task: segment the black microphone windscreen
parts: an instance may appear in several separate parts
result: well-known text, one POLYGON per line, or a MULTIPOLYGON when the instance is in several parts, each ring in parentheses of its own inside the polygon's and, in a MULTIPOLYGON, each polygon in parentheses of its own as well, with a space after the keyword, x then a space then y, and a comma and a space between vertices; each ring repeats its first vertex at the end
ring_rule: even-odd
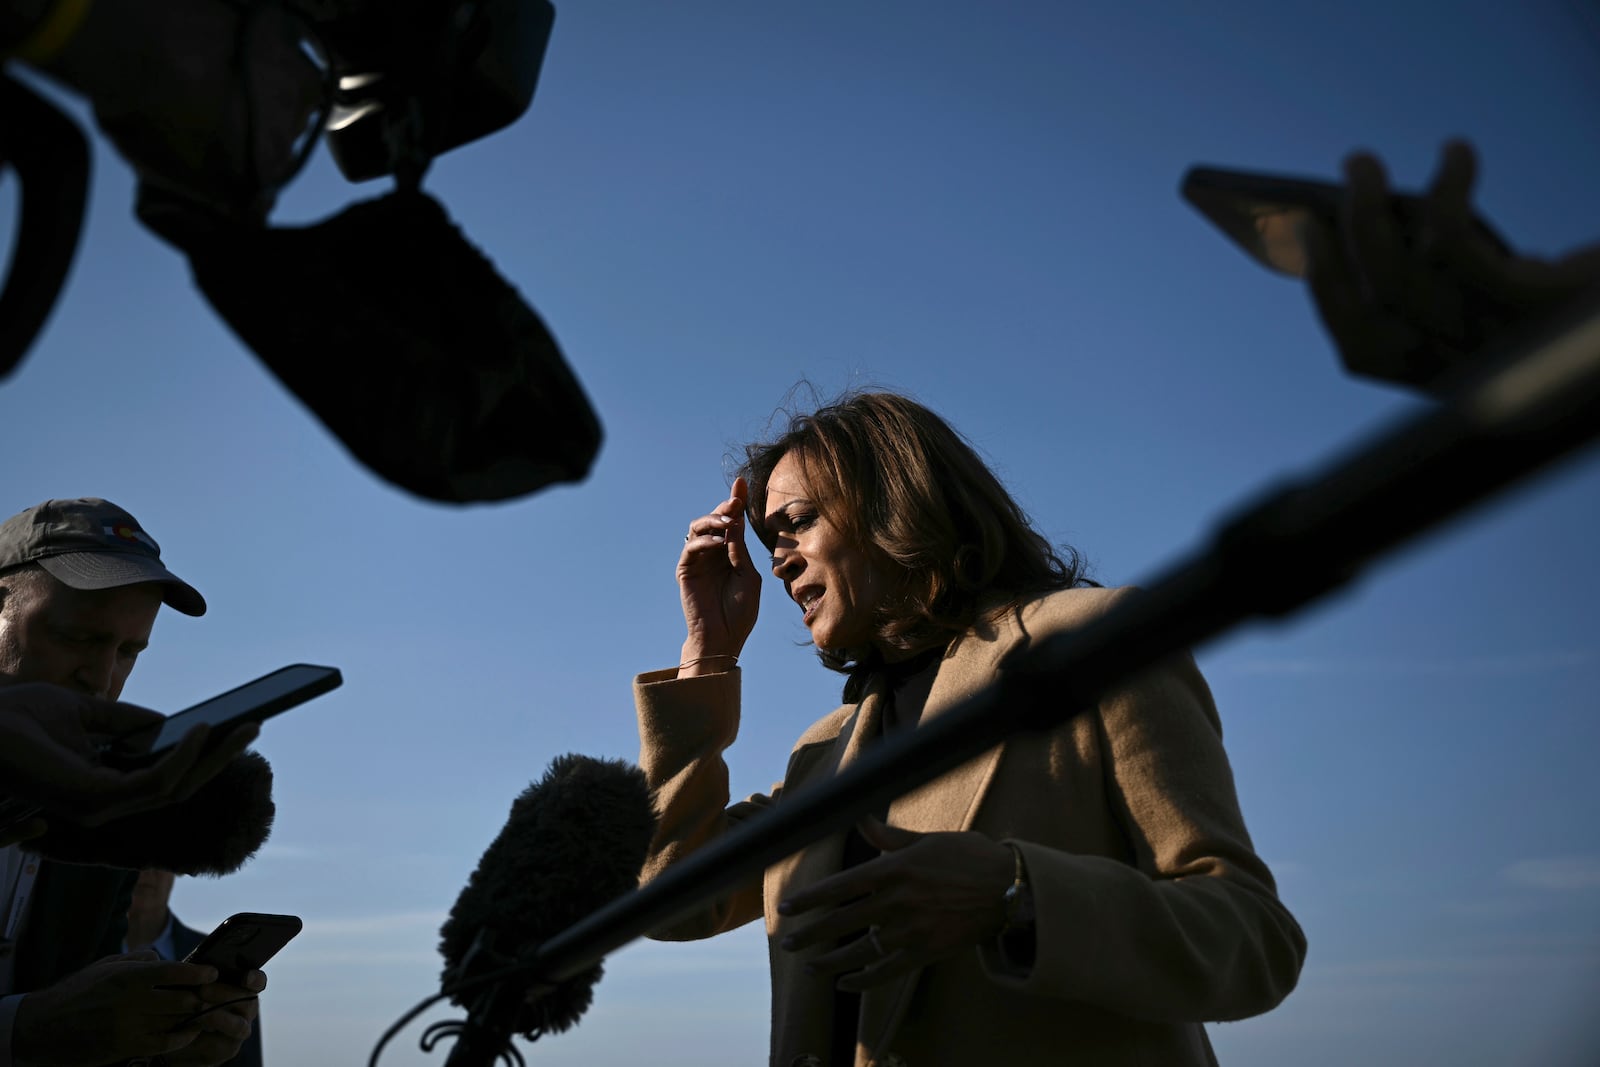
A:
POLYGON ((267 228, 229 222, 142 186, 139 207, 140 220, 188 254, 196 283, 220 317, 363 464, 390 482, 431 501, 469 503, 517 498, 553 484, 585 479, 604 437, 597 415, 556 341, 538 314, 427 194, 398 192, 352 205, 333 217, 305 227, 267 228))
POLYGON ((222 876, 236 871, 259 850, 269 836, 275 814, 271 765, 259 754, 249 750, 237 756, 186 800, 87 828, 51 819, 47 833, 29 846, 49 858, 64 862, 134 869, 155 868, 188 875, 222 876))
MULTIPOLYGON (((526 953, 604 904, 635 888, 656 823, 652 798, 643 772, 631 763, 568 754, 555 759, 544 776, 516 798, 504 827, 483 855, 442 928, 440 950, 446 964, 443 980, 447 986, 481 930, 493 930, 499 951, 515 954, 526 953)), ((592 1001, 592 988, 603 972, 600 963, 523 1009, 513 1029, 528 1036, 569 1029, 592 1001)), ((459 1006, 470 1007, 470 994, 451 996, 459 1006)))

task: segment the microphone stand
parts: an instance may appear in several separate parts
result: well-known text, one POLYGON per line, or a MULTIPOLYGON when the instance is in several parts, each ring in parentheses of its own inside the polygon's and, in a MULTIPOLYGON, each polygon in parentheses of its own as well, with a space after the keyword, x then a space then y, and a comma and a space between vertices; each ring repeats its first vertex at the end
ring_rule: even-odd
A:
MULTIPOLYGON (((1394 427, 1303 481, 1276 488, 1223 523, 1207 549, 1171 567, 1088 626, 1045 638, 1011 659, 991 686, 912 732, 883 742, 834 779, 798 793, 705 846, 648 885, 603 906, 506 967, 450 987, 457 993, 481 984, 491 989, 513 976, 554 984, 593 966, 607 954, 669 922, 815 841, 853 825, 859 817, 991 748, 1016 732, 1057 728, 1122 679, 1179 651, 1191 649, 1253 616, 1283 617, 1352 579, 1367 563, 1600 436, 1600 289, 1511 342, 1495 345, 1442 385, 1443 404, 1394 427)), ((421 1010, 426 1004, 397 1021, 373 1054, 421 1010)))

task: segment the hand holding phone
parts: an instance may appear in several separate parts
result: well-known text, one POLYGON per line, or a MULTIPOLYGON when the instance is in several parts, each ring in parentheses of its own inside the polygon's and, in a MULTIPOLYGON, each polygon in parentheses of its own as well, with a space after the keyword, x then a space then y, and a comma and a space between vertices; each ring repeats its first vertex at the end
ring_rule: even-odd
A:
POLYGON ((258 723, 342 685, 342 675, 337 668, 294 663, 167 717, 161 721, 122 736, 105 754, 106 763, 125 769, 149 765, 180 744, 196 725, 207 725, 218 742, 231 728, 248 723, 258 723))
POLYGON ((270 959, 301 931, 303 924, 299 917, 292 915, 261 913, 238 913, 224 920, 185 957, 184 962, 213 966, 217 969, 220 981, 238 985, 249 972, 261 970, 270 959))
MULTIPOLYGON (((1437 209, 1425 195, 1390 192, 1372 185, 1369 173, 1349 188, 1334 183, 1273 174, 1197 166, 1186 172, 1181 184, 1182 195, 1213 224, 1261 264, 1278 273, 1297 278, 1307 277, 1313 259, 1309 245, 1317 229, 1338 232, 1353 208, 1367 217, 1358 218, 1364 252, 1394 259, 1410 250, 1427 251, 1438 225, 1432 216, 1437 209)), ((1468 212, 1467 220, 1473 234, 1495 257, 1511 256, 1509 246, 1484 219, 1468 212)))
POLYGON ((1195 168, 1184 177, 1183 194, 1210 220, 1271 270, 1306 278, 1324 324, 1336 342, 1343 364, 1355 374, 1434 390, 1492 338, 1537 315, 1552 311, 1600 283, 1600 244, 1551 263, 1516 254, 1470 206, 1477 159, 1464 141, 1445 145, 1434 181, 1423 194, 1392 194, 1382 164, 1370 154, 1355 154, 1345 164, 1345 186, 1278 176, 1195 168))
POLYGON ((298 916, 260 913, 238 913, 226 919, 196 945, 182 962, 213 967, 217 973, 217 981, 194 990, 204 1007, 186 1017, 180 1025, 200 1030, 187 1051, 198 1054, 199 1061, 209 1063, 232 1059, 249 1035, 258 1011, 257 995, 265 988, 266 978, 260 971, 271 958, 303 928, 298 916))
POLYGON ((131 705, 105 700, 42 683, 24 683, 0 688, 0 777, 10 795, 0 800, 0 844, 10 844, 44 833, 46 810, 89 827, 186 798, 253 739, 248 732, 223 739, 195 738, 185 746, 175 747, 137 771, 124 771, 102 766, 97 740, 149 728, 165 721, 161 714, 131 705))
POLYGON ((33 683, 0 688, 0 778, 13 793, 0 799, 0 845, 25 840, 45 831, 41 816, 48 810, 88 827, 188 798, 255 738, 257 723, 339 686, 343 679, 336 668, 296 663, 170 716, 74 693, 56 686, 33 683), (96 747, 94 738, 111 738, 96 747))

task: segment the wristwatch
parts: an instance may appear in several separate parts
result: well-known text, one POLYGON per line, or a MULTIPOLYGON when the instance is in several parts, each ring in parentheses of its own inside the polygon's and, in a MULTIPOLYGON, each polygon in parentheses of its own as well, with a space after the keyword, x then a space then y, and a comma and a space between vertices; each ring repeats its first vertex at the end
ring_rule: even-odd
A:
POLYGON ((1001 951, 1009 963, 1020 969, 1031 969, 1036 959, 1035 920, 1035 907, 1034 896, 1020 848, 1014 843, 1004 842, 1012 852, 1014 861, 1013 883, 1004 891, 1004 924, 999 936, 1001 951))
POLYGON ((1014 876, 1012 884, 1006 889, 1003 897, 1005 908, 1005 922, 1004 931, 1008 932, 1019 927, 1033 927, 1035 920, 1034 898, 1020 847, 1007 841, 1006 846, 1011 850, 1014 860, 1014 876))

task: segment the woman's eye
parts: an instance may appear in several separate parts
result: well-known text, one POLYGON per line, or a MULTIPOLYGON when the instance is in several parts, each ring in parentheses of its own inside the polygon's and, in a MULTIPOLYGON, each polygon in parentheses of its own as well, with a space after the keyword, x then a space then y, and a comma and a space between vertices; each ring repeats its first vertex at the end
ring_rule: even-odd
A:
POLYGON ((815 515, 811 513, 802 512, 794 514, 790 518, 790 524, 792 529, 798 531, 803 530, 811 526, 815 520, 815 515))

